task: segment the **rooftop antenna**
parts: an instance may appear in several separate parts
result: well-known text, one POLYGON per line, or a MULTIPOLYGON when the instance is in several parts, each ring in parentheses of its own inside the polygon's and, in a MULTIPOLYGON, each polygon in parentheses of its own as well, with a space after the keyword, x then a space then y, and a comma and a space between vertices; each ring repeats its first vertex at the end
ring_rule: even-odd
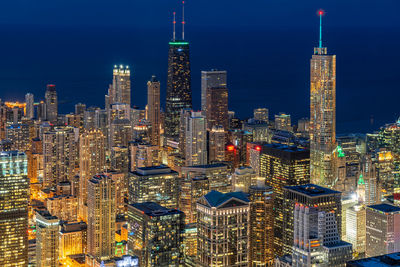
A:
POLYGON ((176 12, 173 12, 173 41, 175 41, 176 37, 176 33, 175 28, 176 22, 175 15, 176 17, 176 12))
POLYGON ((323 10, 319 10, 318 13, 318 14, 320 18, 319 36, 319 48, 322 48, 322 16, 324 15, 324 11, 323 10))
POLYGON ((184 28, 185 24, 184 15, 184 7, 185 1, 182 1, 182 40, 184 40, 184 28))

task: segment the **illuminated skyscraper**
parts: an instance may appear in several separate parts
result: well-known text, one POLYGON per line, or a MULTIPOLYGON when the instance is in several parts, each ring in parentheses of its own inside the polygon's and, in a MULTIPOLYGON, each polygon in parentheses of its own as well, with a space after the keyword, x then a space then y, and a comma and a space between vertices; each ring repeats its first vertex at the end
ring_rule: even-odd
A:
POLYGON ((268 122, 269 120, 269 110, 266 108, 256 108, 258 109, 254 109, 253 113, 254 115, 254 119, 260 121, 264 122, 268 122))
POLYGON ((6 138, 10 140, 12 143, 12 150, 16 150, 25 152, 28 148, 29 147, 30 135, 30 128, 28 124, 19 123, 17 124, 13 124, 7 127, 6 128, 6 138))
POLYGON ((273 206, 274 204, 272 187, 267 187, 258 185, 249 187, 250 213, 250 219, 249 224, 250 230, 249 234, 250 238, 250 266, 273 266, 274 258, 274 232, 273 228, 274 220, 273 206))
POLYGON ((309 175, 310 163, 309 151, 295 147, 289 147, 285 145, 275 144, 269 144, 264 146, 260 149, 261 153, 260 160, 260 176, 265 178, 266 185, 271 186, 274 191, 274 216, 275 220, 274 224, 275 238, 274 248, 276 255, 282 255, 284 215, 285 211, 284 204, 285 200, 284 195, 284 187, 291 185, 301 185, 309 183, 310 179, 309 175))
POLYGON ((210 88, 226 88, 227 84, 227 73, 226 71, 222 71, 214 70, 214 69, 210 71, 201 71, 201 110, 205 112, 207 108, 207 89, 210 88))
POLYGON ((281 113, 275 115, 275 129, 279 130, 288 131, 292 131, 291 122, 291 118, 290 114, 286 114, 282 112, 279 112, 281 113))
POLYGON ((361 205, 356 205, 351 207, 347 208, 346 213, 346 241, 350 242, 353 246, 353 250, 361 257, 365 257, 366 243, 366 211, 365 206, 361 205))
POLYGON ((115 203, 115 184, 109 176, 101 175, 96 175, 88 181, 88 217, 87 240, 87 251, 89 255, 98 261, 111 259, 115 254, 115 220, 116 216, 115 203))
POLYGON ((128 226, 129 230, 128 239, 128 249, 129 253, 138 256, 140 260, 140 266, 150 267, 151 266, 181 266, 183 255, 183 234, 185 229, 184 218, 184 213, 175 209, 168 209, 153 202, 146 202, 142 203, 135 203, 128 206, 128 226))
POLYGON ((150 81, 149 80, 147 84, 148 92, 148 121, 150 122, 151 126, 151 144, 158 146, 160 145, 160 82, 156 80, 158 79, 153 75, 150 81))
POLYGON ((225 160, 225 146, 226 142, 225 137, 226 134, 224 128, 221 126, 214 126, 209 133, 209 140, 208 157, 209 163, 221 162, 225 160))
POLYGON ((36 213, 36 252, 36 259, 38 267, 59 267, 59 238, 58 234, 59 230, 59 220, 57 217, 53 216, 46 210, 37 210, 36 213))
MULTIPOLYGON (((168 65, 168 74, 167 83, 166 102, 165 125, 165 135, 168 140, 173 140, 177 141, 179 138, 179 130, 181 110, 186 108, 191 109, 192 105, 191 77, 189 47, 189 42, 184 40, 184 30, 182 33, 182 40, 175 40, 175 19, 174 17, 174 31, 172 40, 169 44, 168 65)), ((184 26, 184 19, 181 24, 184 26)))
POLYGON ((129 66, 125 66, 121 65, 119 67, 115 64, 113 71, 113 83, 110 87, 109 98, 110 96, 110 105, 117 103, 122 104, 126 104, 131 105, 131 90, 130 71, 129 66))
POLYGON ((46 119, 52 123, 56 122, 58 114, 58 102, 57 95, 56 86, 52 84, 48 84, 50 85, 47 85, 47 89, 45 95, 46 115, 46 119))
POLYGON ((25 95, 26 109, 25 116, 29 119, 33 119, 34 117, 34 95, 30 93, 28 93, 25 95))
POLYGON ((188 225, 188 223, 196 223, 197 219, 196 204, 199 199, 210 191, 209 179, 203 175, 192 177, 190 175, 181 182, 180 196, 179 199, 179 209, 185 213, 185 221, 188 225))
POLYGON ((199 112, 193 112, 192 110, 190 117, 186 117, 186 120, 184 121, 185 145, 185 153, 186 165, 188 166, 203 165, 207 164, 207 142, 206 121, 205 117, 199 112))
MULTIPOLYGON (((327 47, 322 47, 321 34, 320 39, 319 46, 314 49, 314 54, 311 59, 310 92, 310 135, 311 181, 316 184, 332 187, 335 185, 333 170, 333 157, 332 153, 336 146, 336 56, 327 54, 327 47)), ((324 12, 319 11, 320 21, 324 12)))
POLYGON ((233 192, 224 194, 217 191, 211 191, 200 199, 197 203, 197 212, 198 216, 197 223, 197 241, 198 247, 197 252, 198 266, 236 266, 240 267, 249 266, 249 229, 250 203, 245 193, 241 192, 233 192))
POLYGON ((29 186, 29 182, 27 178, 27 162, 26 155, 21 152, 12 151, 8 152, 0 152, 0 231, 1 235, 0 242, 0 266, 27 266, 28 262, 28 202, 29 198, 28 194, 29 186))

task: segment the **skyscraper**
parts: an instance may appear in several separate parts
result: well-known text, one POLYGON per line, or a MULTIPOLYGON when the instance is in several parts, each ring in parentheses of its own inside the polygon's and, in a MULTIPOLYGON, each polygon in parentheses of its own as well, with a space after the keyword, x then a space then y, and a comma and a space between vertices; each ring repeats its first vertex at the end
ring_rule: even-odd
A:
POLYGON ((209 163, 211 163, 220 162, 225 160, 225 131, 223 127, 221 126, 214 126, 209 133, 209 140, 208 157, 209 163))
POLYGON ((225 71, 220 71, 212 69, 211 71, 201 71, 201 110, 205 112, 207 108, 207 89, 210 88, 226 88, 227 84, 227 72, 225 71))
MULTIPOLYGON (((335 185, 333 170, 333 157, 332 153, 336 146, 336 141, 335 137, 336 131, 336 55, 327 55, 327 47, 322 47, 321 34, 320 37, 319 46, 314 49, 314 54, 311 59, 310 92, 310 137, 311 181, 316 184, 332 187, 335 185)), ((319 11, 320 21, 324 12, 319 11)), ((320 25, 320 34, 321 32, 321 23, 320 25)))
POLYGON ((115 65, 113 71, 113 82, 110 88, 109 96, 110 100, 109 104, 111 105, 116 103, 121 104, 126 104, 131 105, 131 88, 130 71, 129 66, 125 66, 121 65, 119 66, 115 65))
POLYGON ((207 143, 206 124, 206 120, 204 116, 199 112, 193 112, 192 110, 190 117, 185 117, 184 123, 185 145, 185 152, 186 166, 204 165, 207 164, 207 143))
POLYGON ((87 245, 87 251, 89 255, 99 262, 102 260, 108 260, 115 255, 115 220, 116 216, 115 203, 115 184, 109 176, 101 175, 96 175, 88 181, 88 212, 87 245))
MULTIPOLYGON (((169 43, 168 66, 168 75, 167 82, 166 103, 165 126, 165 135, 167 139, 177 141, 179 137, 179 129, 181 110, 186 108, 191 109, 192 105, 191 77, 189 47, 189 42, 184 40, 184 30, 182 33, 182 40, 175 40, 175 16, 174 14, 174 29, 172 41, 169 43)), ((182 26, 186 25, 183 19, 182 26)))
POLYGON ((148 120, 151 124, 151 144, 157 146, 161 145, 160 144, 160 82, 156 80, 158 79, 153 75, 150 81, 149 80, 147 84, 148 92, 148 120))
POLYGON ((46 120, 47 120, 53 123, 56 122, 58 114, 58 101, 56 87, 54 84, 48 84, 47 87, 45 94, 46 115, 46 120))
POLYGON ((32 93, 28 93, 25 95, 26 109, 25 116, 29 119, 35 118, 34 117, 34 95, 32 93))
POLYGON ((80 147, 79 152, 80 170, 79 177, 80 181, 79 184, 80 188, 79 197, 79 216, 82 220, 87 221, 87 186, 88 180, 92 178, 93 176, 102 172, 106 167, 106 156, 105 137, 100 130, 87 130, 80 135, 80 147))
POLYGON ((58 234, 59 230, 59 220, 57 217, 53 216, 46 210, 37 210, 36 213, 36 230, 37 228, 36 237, 36 258, 38 267, 55 267, 59 266, 59 238, 58 234))
POLYGON ((12 151, 6 152, 0 152, 0 231, 1 235, 0 242, 0 266, 27 266, 28 262, 28 236, 27 232, 28 226, 28 205, 29 195, 28 197, 29 182, 27 178, 27 161, 26 156, 23 152, 12 151))
POLYGON ((264 122, 268 122, 269 120, 269 110, 266 108, 256 108, 258 109, 254 109, 253 114, 254 119, 260 121, 264 122))

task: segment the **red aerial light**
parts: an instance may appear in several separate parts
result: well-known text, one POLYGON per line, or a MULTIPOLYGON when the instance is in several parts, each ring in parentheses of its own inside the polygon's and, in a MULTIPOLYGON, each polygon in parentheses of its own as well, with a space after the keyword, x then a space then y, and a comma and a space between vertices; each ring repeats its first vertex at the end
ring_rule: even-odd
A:
POLYGON ((234 151, 235 147, 234 145, 228 145, 227 148, 228 151, 234 151))
POLYGON ((261 151, 261 146, 257 146, 254 148, 258 151, 261 151))
POLYGON ((324 15, 324 11, 323 10, 319 10, 318 13, 319 16, 323 16, 324 15))

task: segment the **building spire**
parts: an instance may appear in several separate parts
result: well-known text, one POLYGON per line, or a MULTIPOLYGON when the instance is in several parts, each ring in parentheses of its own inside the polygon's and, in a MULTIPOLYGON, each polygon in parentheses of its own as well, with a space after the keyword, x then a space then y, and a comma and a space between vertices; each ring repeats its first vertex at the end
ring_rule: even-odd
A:
POLYGON ((184 15, 184 7, 185 1, 182 1, 182 40, 184 40, 184 28, 185 24, 184 15))
POLYGON ((322 16, 324 15, 324 11, 323 10, 320 10, 319 9, 318 14, 320 18, 319 34, 319 48, 322 48, 322 16))
POLYGON ((176 37, 176 32, 175 28, 176 22, 175 15, 176 17, 176 12, 173 12, 173 41, 175 41, 176 37))

